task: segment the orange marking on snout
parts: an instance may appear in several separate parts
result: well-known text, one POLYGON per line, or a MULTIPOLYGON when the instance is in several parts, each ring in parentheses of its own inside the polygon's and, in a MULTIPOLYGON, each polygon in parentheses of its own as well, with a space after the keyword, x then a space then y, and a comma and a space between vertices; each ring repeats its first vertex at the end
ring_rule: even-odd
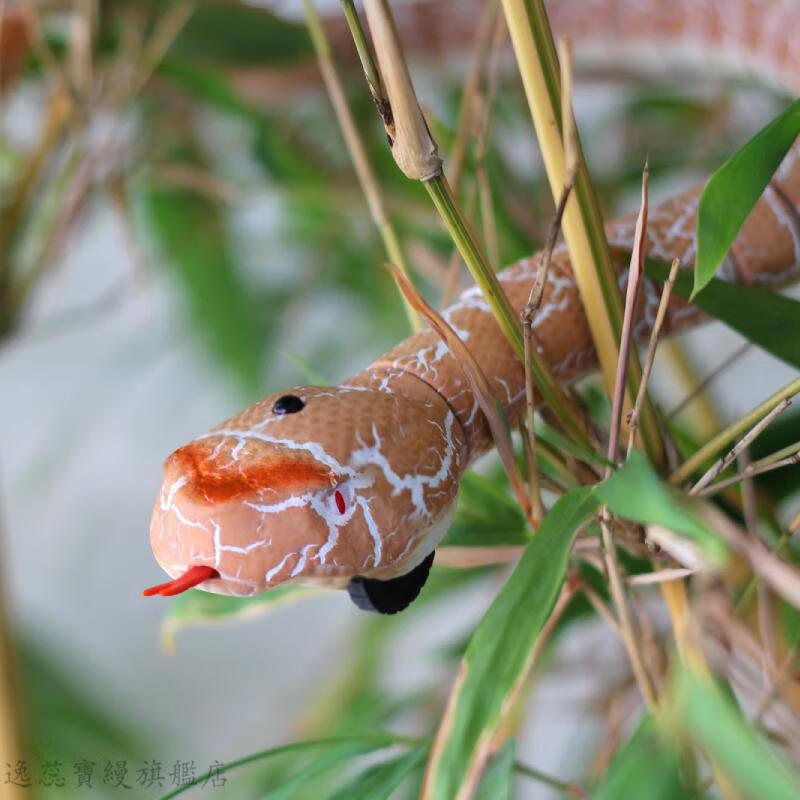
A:
POLYGON ((305 491, 317 487, 333 486, 337 477, 327 468, 314 461, 291 459, 283 459, 267 462, 231 462, 228 453, 223 452, 218 459, 212 458, 214 446, 205 442, 196 442, 177 449, 167 460, 165 470, 175 469, 188 477, 187 490, 195 495, 193 499, 199 502, 214 505, 227 502, 237 497, 260 489, 291 490, 297 489, 305 491))

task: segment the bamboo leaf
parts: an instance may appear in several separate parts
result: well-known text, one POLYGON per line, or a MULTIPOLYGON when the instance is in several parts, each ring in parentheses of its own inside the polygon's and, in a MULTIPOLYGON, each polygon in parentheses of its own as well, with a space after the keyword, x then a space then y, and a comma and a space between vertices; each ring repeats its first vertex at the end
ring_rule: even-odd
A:
MULTIPOLYGON (((710 278, 702 292, 693 297, 692 302, 708 314, 724 323, 750 341, 791 365, 800 368, 800 301, 758 288, 710 278)), ((692 277, 688 271, 678 271, 674 291, 687 300, 692 296, 692 277)), ((669 268, 662 263, 650 261, 647 265, 647 275, 661 281, 666 279, 669 268)))
POLYGON ((308 153, 303 151, 288 124, 252 103, 240 93, 231 81, 224 74, 175 58, 167 58, 158 67, 159 74, 203 102, 219 111, 240 119, 254 127, 254 154, 273 180, 295 186, 310 185, 317 186, 322 185, 324 177, 319 168, 319 164, 309 159, 308 153))
POLYGON ((557 452, 566 451, 589 464, 601 466, 609 466, 610 462, 604 457, 590 448, 577 443, 573 442, 557 430, 543 421, 539 420, 536 429, 536 436, 551 445, 557 452))
POLYGON ((509 739, 497 753, 492 758, 481 780, 475 800, 512 800, 515 754, 516 744, 514 739, 509 739))
MULTIPOLYGON (((332 748, 347 747, 352 754, 372 752, 400 744, 418 743, 399 736, 379 733, 372 735, 335 737, 297 742, 268 749, 231 761, 219 767, 219 774, 226 774, 237 768, 266 761, 283 756, 319 752, 324 753, 332 748)), ((168 800, 192 790, 195 786, 202 785, 213 775, 210 770, 166 793, 160 800, 168 800)))
POLYGON ((524 680, 541 630, 548 618, 563 583, 572 542, 579 528, 599 506, 594 487, 582 487, 570 491, 560 498, 543 520, 539 530, 525 551, 511 576, 480 623, 469 644, 436 739, 429 764, 422 796, 425 800, 456 800, 467 796, 510 702, 524 680))
POLYGON ((697 252, 692 299, 708 284, 725 257, 747 217, 800 132, 800 100, 793 103, 752 138, 735 154, 717 170, 708 182, 700 198, 697 213, 697 252))
POLYGON ((311 55, 311 45, 304 26, 273 15, 265 9, 239 3, 219 2, 208 2, 198 3, 171 50, 197 61, 218 66, 251 67, 274 65, 286 68, 292 63, 307 58, 311 55))
MULTIPOLYGON (((284 780, 278 785, 274 785, 261 795, 262 800, 286 800, 291 797, 297 797, 296 790, 337 767, 355 757, 375 750, 375 744, 354 740, 335 744, 302 765, 289 777, 284 780)), ((357 798, 362 795, 350 795, 357 798)))
POLYGON ((375 765, 367 769, 329 796, 328 800, 350 800, 354 798, 361 800, 387 800, 398 787, 416 770, 422 767, 429 748, 427 744, 413 748, 406 753, 393 759, 375 765))
POLYGON ((664 485, 641 453, 633 451, 625 464, 608 479, 597 486, 597 497, 608 506, 611 511, 626 519, 649 524, 656 524, 689 538, 698 544, 711 561, 720 564, 727 557, 727 549, 723 542, 705 525, 701 522, 681 495, 664 485))
POLYGON ((264 338, 259 330, 250 293, 236 262, 220 204, 210 198, 182 188, 158 185, 154 180, 138 187, 137 206, 140 213, 135 216, 152 245, 158 262, 169 268, 175 280, 185 293, 187 310, 196 332, 237 380, 247 396, 257 393, 261 385, 261 362, 264 338))
POLYGON ((462 476, 456 513, 442 546, 496 546, 526 544, 531 538, 525 517, 519 506, 503 488, 485 477, 471 471, 462 476))
POLYGON ((643 719, 627 742, 620 748, 610 766, 595 797, 599 800, 616 800, 620 798, 646 797, 650 800, 672 800, 679 797, 688 800, 695 795, 681 784, 678 755, 664 737, 660 736, 652 717, 648 716, 643 719))
POLYGON ((685 671, 678 679, 674 690, 673 703, 666 707, 679 731, 705 750, 708 755, 742 793, 746 797, 776 800, 794 800, 800 796, 800 775, 777 757, 765 744, 729 698, 725 696, 718 685, 685 671))

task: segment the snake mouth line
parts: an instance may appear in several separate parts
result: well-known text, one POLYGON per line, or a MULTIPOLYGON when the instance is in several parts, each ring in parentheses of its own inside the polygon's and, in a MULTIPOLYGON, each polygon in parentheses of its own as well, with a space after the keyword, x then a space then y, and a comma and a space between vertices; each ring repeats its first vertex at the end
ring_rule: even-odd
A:
POLYGON ((157 594, 163 596, 174 596, 194 587, 207 580, 220 577, 220 573, 214 568, 207 566, 196 565, 191 567, 182 575, 168 582, 153 586, 142 591, 144 596, 152 596, 157 594))

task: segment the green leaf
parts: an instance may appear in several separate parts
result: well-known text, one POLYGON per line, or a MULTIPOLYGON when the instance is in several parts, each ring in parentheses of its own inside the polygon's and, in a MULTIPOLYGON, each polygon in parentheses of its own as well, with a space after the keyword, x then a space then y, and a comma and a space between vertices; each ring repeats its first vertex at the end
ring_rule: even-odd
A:
POLYGON ((645 797, 649 800, 673 800, 680 797, 686 800, 694 796, 681 782, 678 754, 665 737, 659 735, 652 717, 646 716, 629 739, 616 754, 595 796, 599 800, 616 800, 620 798, 632 798, 645 797))
POLYGON ((202 101, 226 113, 235 115, 251 121, 259 121, 262 112, 240 94, 226 77, 217 71, 200 67, 175 58, 167 58, 160 63, 157 69, 159 76, 167 78, 202 101))
POLYGON ((530 537, 525 517, 519 506, 502 486, 474 472, 466 472, 462 479, 457 510, 452 524, 442 545, 447 546, 497 546, 526 544, 530 537))
POLYGON ((727 254, 742 225, 800 132, 800 99, 767 125, 716 171, 707 184, 700 198, 697 213, 697 252, 692 299, 706 286, 727 254))
POLYGON ((264 9, 240 3, 206 1, 195 6, 194 11, 172 46, 171 51, 195 60, 220 66, 243 67, 253 67, 270 65, 287 66, 291 63, 311 56, 313 51, 304 25, 291 22, 271 14, 264 9))
POLYGON ((373 766, 364 771, 329 796, 327 800, 387 800, 392 794, 413 772, 422 767, 430 747, 426 744, 411 749, 405 754, 373 766))
POLYGON ((162 625, 162 638, 167 649, 172 650, 174 646, 174 638, 178 631, 184 628, 211 623, 252 617, 266 614, 278 607, 318 592, 319 590, 303 586, 293 585, 284 585, 251 597, 240 597, 219 595, 197 590, 190 590, 178 596, 170 605, 169 612, 162 625))
POLYGON ((144 180, 137 188, 137 220, 152 243, 158 261, 167 267, 185 294, 188 313, 196 332, 227 369, 231 372, 246 396, 256 395, 261 386, 261 365, 264 337, 259 329, 254 306, 250 299, 250 291, 236 263, 221 205, 210 198, 188 190, 159 184, 154 180, 144 180))
MULTIPOLYGON (((286 800, 294 795, 295 791, 299 788, 339 766, 345 761, 362 754, 372 752, 376 749, 374 744, 355 740, 336 744, 303 765, 293 774, 279 785, 274 785, 260 797, 264 800, 286 800)), ((351 795, 357 798, 361 795, 351 795)))
MULTIPOLYGON (((791 365, 800 368, 800 302, 785 296, 759 288, 711 278, 702 292, 692 299, 693 303, 711 316, 723 322, 750 341, 791 365)), ((676 277, 675 291, 686 300, 692 295, 692 278, 690 272, 681 270, 676 277)), ((650 277, 663 281, 667 278, 669 267, 661 262, 647 261, 646 270, 650 277)))
MULTIPOLYGON (((263 762, 283 756, 319 752, 324 754, 331 749, 346 748, 353 754, 377 751, 398 744, 408 744, 410 740, 388 734, 379 734, 347 737, 335 737, 297 742, 268 749, 231 761, 219 767, 219 774, 225 774, 240 767, 263 762)), ((196 778, 170 791, 162 796, 161 800, 169 800, 191 790, 198 785, 202 785, 209 777, 211 773, 207 771, 196 778)))
POLYGON ((607 466, 610 462, 606 458, 590 449, 574 442, 552 427, 543 421, 539 421, 537 425, 536 435, 544 441, 551 445, 557 452, 565 451, 570 453, 586 463, 603 466, 607 466))
POLYGON ((610 510, 622 517, 641 523, 656 524, 691 539, 698 544, 713 562, 723 563, 727 555, 727 549, 723 542, 706 526, 702 523, 682 496, 663 484, 641 452, 633 451, 625 464, 607 480, 597 486, 597 497, 608 506, 610 510))
POLYGON ((55 651, 42 650, 39 643, 26 635, 18 638, 15 644, 20 668, 19 673, 32 754, 47 759, 58 759, 66 764, 85 758, 100 757, 114 761, 147 758, 149 748, 163 744, 159 731, 145 729, 128 718, 117 718, 111 705, 103 702, 103 689, 113 692, 113 682, 105 686, 87 682, 86 674, 79 675, 74 665, 68 663, 55 651))
POLYGON ((513 738, 506 741, 501 749, 494 755, 485 771, 474 800, 512 800, 515 753, 516 744, 513 738))
POLYGON ((477 628, 466 651, 428 767, 427 786, 429 800, 454 800, 473 778, 477 762, 501 724, 509 702, 526 676, 539 634, 553 607, 563 583, 570 550, 577 531, 598 506, 594 487, 581 487, 568 492, 559 499, 543 520, 539 530, 526 549, 512 574, 477 628))
POLYGON ((704 750, 745 797, 779 800, 796 800, 800 795, 800 775, 777 757, 766 745, 733 703, 716 684, 685 671, 680 675, 674 688, 673 702, 667 707, 676 727, 704 750))
POLYGON ((173 58, 163 60, 158 69, 160 75, 167 78, 182 89, 217 110, 237 118, 253 126, 254 132, 254 150, 259 162, 273 180, 285 182, 295 188, 307 184, 317 187, 324 183, 325 174, 321 166, 323 160, 319 154, 301 146, 301 139, 285 120, 271 115, 251 102, 241 94, 227 77, 217 71, 205 68, 173 58))

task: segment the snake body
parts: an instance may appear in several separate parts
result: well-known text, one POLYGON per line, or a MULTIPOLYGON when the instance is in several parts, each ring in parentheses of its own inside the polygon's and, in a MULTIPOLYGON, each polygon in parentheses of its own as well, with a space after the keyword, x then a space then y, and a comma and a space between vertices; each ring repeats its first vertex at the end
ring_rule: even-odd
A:
MULTIPOLYGON (((355 376, 334 387, 299 386, 265 398, 174 452, 165 463, 163 485, 152 515, 151 542, 156 559, 173 579, 164 594, 192 585, 220 594, 249 595, 294 581, 341 588, 360 580, 391 582, 426 568, 454 513, 460 477, 475 458, 491 446, 490 430, 460 365, 432 329, 410 337, 355 376)), ((717 0, 672 2, 668 7, 648 2, 597 1, 553 3, 556 27, 577 34, 637 36, 648 35, 674 42, 691 39, 740 53, 744 62, 761 65, 769 75, 800 86, 800 48, 791 41, 800 20, 800 4, 794 0, 717 0)), ((718 273, 736 282, 778 288, 800 277, 800 145, 796 142, 748 218, 718 273)), ((556 248, 533 331, 540 351, 561 383, 570 383, 596 366, 596 355, 564 245, 556 248)), ((512 422, 525 403, 524 370, 476 287, 468 290, 443 315, 474 355, 512 422)), ((701 188, 695 186, 651 210, 646 239, 647 255, 666 262, 678 257, 685 269, 694 267, 696 210, 701 188)), ((503 270, 498 277, 514 309, 520 311, 527 300, 542 257, 538 253, 503 270)), ((623 285, 627 255, 633 247, 635 216, 610 223, 605 230, 623 285)), ((649 335, 660 294, 659 288, 646 280, 644 302, 633 333, 640 340, 649 335)), ((695 308, 678 300, 671 302, 664 328, 668 334, 702 319, 695 308)))

